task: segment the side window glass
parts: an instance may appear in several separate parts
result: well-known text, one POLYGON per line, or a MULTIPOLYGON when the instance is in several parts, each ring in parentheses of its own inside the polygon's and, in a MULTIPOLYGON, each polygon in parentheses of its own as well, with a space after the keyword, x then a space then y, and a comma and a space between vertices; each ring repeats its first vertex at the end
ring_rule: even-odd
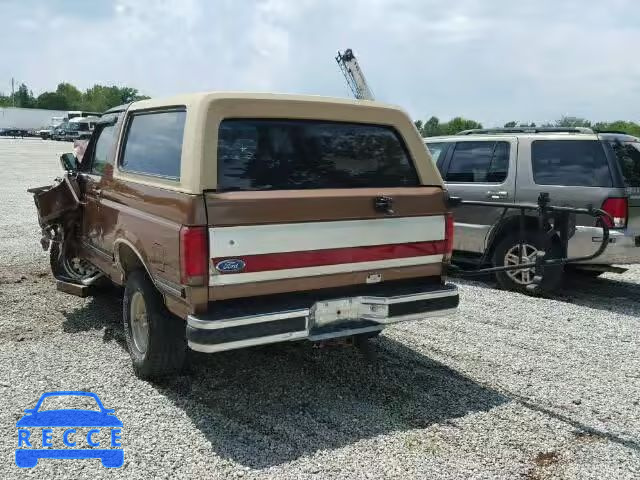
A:
POLYGON ((507 177, 509 164, 510 146, 509 142, 504 142, 496 142, 491 163, 487 177, 487 182, 492 183, 502 183, 507 177))
POLYGON ((97 175, 103 175, 109 165, 112 165, 112 161, 109 157, 115 138, 115 125, 108 125, 101 130, 95 144, 91 168, 91 173, 97 175))
POLYGON ((457 142, 456 144, 445 180, 449 182, 472 183, 499 183, 504 181, 507 177, 509 158, 509 142, 478 141, 457 142))
POLYGON ((159 112, 134 114, 130 120, 121 162, 122 169, 131 172, 178 180, 180 176, 181 157, 186 111, 165 111, 159 112))
POLYGON ((446 149, 449 143, 443 142, 437 142, 435 143, 427 143, 426 145, 428 150, 431 155, 433 161, 436 165, 441 175, 443 175, 442 166, 443 168, 443 153, 446 149))
POLYGON ((612 187, 612 180, 607 158, 606 158, 602 144, 596 140, 537 140, 532 143, 532 167, 534 180, 537 185, 560 185, 598 187, 612 187))

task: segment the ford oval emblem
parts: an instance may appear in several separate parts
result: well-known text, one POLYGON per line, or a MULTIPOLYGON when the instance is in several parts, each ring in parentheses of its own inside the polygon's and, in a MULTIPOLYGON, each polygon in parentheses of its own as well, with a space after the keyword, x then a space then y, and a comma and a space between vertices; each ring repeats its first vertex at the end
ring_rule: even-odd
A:
POLYGON ((238 273, 244 270, 246 265, 244 261, 240 259, 227 259, 219 262, 215 265, 216 270, 222 273, 238 273))

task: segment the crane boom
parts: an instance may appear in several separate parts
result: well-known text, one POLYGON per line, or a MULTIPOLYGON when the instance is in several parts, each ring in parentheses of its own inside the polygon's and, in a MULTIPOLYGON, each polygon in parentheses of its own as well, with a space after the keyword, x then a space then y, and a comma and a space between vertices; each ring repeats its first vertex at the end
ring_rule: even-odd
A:
POLYGON ((374 96, 354 55, 352 49, 346 49, 344 53, 339 52, 335 58, 350 88, 357 99, 366 100, 374 100, 374 96))

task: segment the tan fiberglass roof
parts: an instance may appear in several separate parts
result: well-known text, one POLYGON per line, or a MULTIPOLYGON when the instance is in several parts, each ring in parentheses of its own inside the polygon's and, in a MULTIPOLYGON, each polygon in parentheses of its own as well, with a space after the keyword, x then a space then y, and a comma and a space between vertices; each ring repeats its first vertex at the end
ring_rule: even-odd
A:
POLYGON ((168 107, 186 107, 187 115, 184 134, 180 178, 179 182, 153 178, 117 171, 116 175, 138 182, 160 186, 190 193, 197 193, 217 187, 217 148, 219 123, 226 118, 270 118, 313 119, 393 126, 402 135, 414 161, 423 185, 442 185, 442 181, 430 158, 421 137, 410 118, 401 108, 374 101, 344 99, 310 95, 234 92, 201 92, 165 98, 143 100, 132 103, 127 111, 135 111, 168 107))
POLYGON ((379 108, 384 108, 398 110, 402 110, 400 107, 376 101, 360 100, 322 96, 318 95, 302 95, 278 93, 234 92, 223 92, 213 91, 211 92, 201 92, 185 94, 162 98, 155 98, 133 102, 129 108, 135 110, 154 108, 165 106, 178 105, 183 105, 187 106, 210 102, 215 100, 230 99, 245 100, 249 99, 260 100, 282 100, 302 102, 344 105, 358 105, 362 107, 379 108))

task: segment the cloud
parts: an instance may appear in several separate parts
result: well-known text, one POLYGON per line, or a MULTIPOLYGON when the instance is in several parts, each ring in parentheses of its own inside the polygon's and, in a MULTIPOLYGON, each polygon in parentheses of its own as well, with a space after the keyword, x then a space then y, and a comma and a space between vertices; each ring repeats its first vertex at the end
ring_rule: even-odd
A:
POLYGON ((333 59, 337 49, 353 48, 378 99, 404 106, 415 117, 466 115, 492 126, 510 120, 533 121, 552 120, 565 113, 599 120, 621 118, 639 121, 640 63, 634 57, 634 47, 640 43, 640 11, 633 0, 612 0, 604 2, 570 0, 529 2, 460 0, 456 2, 393 0, 296 0, 165 0, 101 2, 99 7, 71 8, 75 2, 52 1, 22 2, 15 0, 2 5, 4 14, 16 21, 4 23, 0 36, 5 51, 0 67, 0 91, 8 91, 11 76, 27 84, 36 92, 51 89, 60 81, 69 81, 85 89, 96 83, 114 83, 134 86, 153 97, 203 89, 283 91, 339 96, 351 95, 333 59))

